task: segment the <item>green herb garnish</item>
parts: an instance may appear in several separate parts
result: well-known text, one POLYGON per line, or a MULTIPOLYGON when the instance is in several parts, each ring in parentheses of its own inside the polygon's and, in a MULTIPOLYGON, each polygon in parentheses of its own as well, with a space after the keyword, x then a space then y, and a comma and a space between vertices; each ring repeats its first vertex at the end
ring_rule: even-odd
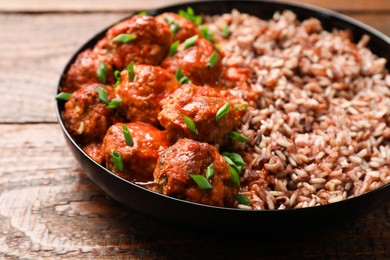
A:
POLYGON ((128 73, 129 82, 132 82, 134 80, 135 76, 134 66, 134 62, 133 61, 129 63, 126 68, 128 73))
POLYGON ((214 174, 214 165, 213 163, 207 167, 205 177, 206 175, 206 179, 210 179, 214 174))
POLYGON ((200 25, 202 22, 202 17, 199 15, 195 15, 195 14, 194 10, 190 7, 187 7, 187 10, 184 10, 180 9, 178 13, 178 14, 184 18, 185 18, 193 22, 197 25, 200 25))
POLYGON ((214 188, 212 186, 208 181, 203 175, 195 174, 189 174, 189 175, 196 183, 200 189, 205 190, 210 190, 214 188))
POLYGON ((231 171, 230 175, 233 176, 234 179, 235 175, 235 174, 240 175, 242 171, 244 164, 244 162, 240 154, 234 153, 223 152, 222 154, 226 162, 229 166, 231 169, 232 167, 234 171, 232 174, 232 170, 229 171, 231 171))
POLYGON ((239 187, 240 185, 240 180, 239 175, 236 169, 230 165, 229 164, 230 174, 230 178, 232 182, 234 185, 239 187))
POLYGON ((138 12, 138 15, 141 16, 146 16, 147 14, 147 12, 146 11, 145 11, 138 12))
POLYGON ((116 81, 113 87, 116 88, 120 83, 120 72, 119 70, 115 70, 114 72, 114 76, 116 80, 116 81))
POLYGON ((120 153, 116 151, 112 151, 111 157, 115 167, 118 171, 122 172, 124 168, 123 161, 120 153))
POLYGON ((125 139, 127 145, 132 146, 134 145, 134 143, 129 129, 127 125, 123 124, 122 127, 123 132, 125 139))
POLYGON ((214 51, 210 57, 209 61, 209 65, 211 69, 217 64, 218 60, 218 56, 216 51, 214 51))
POLYGON ((175 41, 175 42, 171 44, 169 52, 169 56, 173 56, 177 51, 178 45, 179 47, 180 41, 179 40, 175 41))
POLYGON ((240 111, 244 111, 248 108, 249 104, 246 102, 241 104, 240 104, 236 106, 235 105, 235 110, 240 111))
POLYGON ((246 195, 242 194, 232 194, 232 196, 240 203, 238 204, 251 205, 252 203, 252 202, 246 195))
POLYGON ((250 140, 245 136, 244 136, 239 133, 235 131, 233 131, 228 134, 231 139, 235 141, 242 142, 247 142, 250 140))
POLYGON ((214 42, 213 38, 213 34, 208 30, 207 26, 204 26, 204 25, 200 27, 201 34, 203 38, 204 38, 210 42, 212 43, 214 42))
POLYGON ((230 107, 230 102, 225 103, 217 112, 216 114, 216 118, 217 122, 219 120, 228 113, 229 113, 230 107))
POLYGON ((189 48, 193 46, 193 44, 194 46, 196 42, 199 37, 199 35, 195 35, 185 40, 184 45, 184 50, 189 48))
POLYGON ((137 38, 138 37, 134 34, 120 34, 118 35, 111 40, 115 42, 127 43, 137 38))
POLYGON ((230 33, 229 32, 229 28, 226 24, 222 29, 222 35, 224 38, 228 38, 230 33))
POLYGON ((181 67, 179 67, 177 71, 175 76, 177 80, 178 80, 180 84, 191 84, 191 82, 188 77, 187 77, 183 75, 181 67))
POLYGON ((97 87, 98 95, 99 99, 105 104, 108 105, 109 102, 108 99, 107 91, 103 88, 99 86, 97 87))
POLYGON ((118 107, 119 107, 120 103, 121 105, 122 99, 120 98, 113 98, 106 106, 106 108, 114 109, 118 107))
POLYGON ((184 120, 186 125, 188 129, 196 135, 198 135, 199 134, 197 129, 196 128, 195 124, 190 118, 185 115, 183 115, 184 120))
POLYGON ((235 165, 240 166, 244 166, 245 163, 244 163, 243 159, 240 154, 236 153, 223 152, 222 154, 224 157, 229 158, 231 162, 235 165))
POLYGON ((62 92, 58 93, 55 97, 56 100, 68 101, 70 98, 72 94, 67 92, 62 92))
POLYGON ((107 68, 104 62, 102 61, 101 61, 98 67, 97 72, 97 76, 100 83, 104 84, 106 83, 107 75, 107 68))
POLYGON ((122 101, 122 99, 118 98, 114 98, 110 101, 108 101, 108 98, 107 91, 103 88, 99 86, 97 88, 99 99, 105 104, 107 108, 109 108, 113 109, 118 107, 122 101))

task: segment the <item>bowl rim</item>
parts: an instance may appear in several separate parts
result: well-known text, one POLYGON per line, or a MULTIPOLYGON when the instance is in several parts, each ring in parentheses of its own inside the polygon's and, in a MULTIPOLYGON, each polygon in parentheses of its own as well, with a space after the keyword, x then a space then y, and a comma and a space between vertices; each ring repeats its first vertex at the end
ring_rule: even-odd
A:
MULTIPOLYGON (((159 197, 197 207, 208 208, 215 211, 240 212, 243 214, 290 214, 290 212, 303 212, 317 210, 323 210, 355 201, 370 197, 385 190, 390 189, 390 182, 383 185, 375 189, 353 197, 348 198, 335 202, 321 205, 302 208, 270 209, 247 209, 223 207, 197 203, 168 196, 145 188, 121 177, 112 172, 94 160, 87 154, 83 150, 72 137, 66 128, 61 114, 64 109, 62 108, 65 102, 59 100, 55 100, 55 107, 56 119, 65 136, 78 151, 92 163, 98 167, 111 177, 119 180, 136 189, 140 189, 146 192, 154 194, 159 198, 159 197)), ((390 37, 370 26, 353 18, 336 11, 306 3, 287 2, 279 0, 246 0, 242 1, 238 0, 202 0, 200 1, 184 1, 179 3, 167 5, 151 9, 144 11, 149 15, 154 16, 173 8, 177 9, 184 8, 189 6, 193 7, 198 5, 210 3, 228 3, 239 4, 261 4, 282 5, 288 8, 291 7, 298 9, 304 9, 308 11, 312 11, 318 14, 323 14, 333 19, 338 19, 345 23, 354 25, 364 31, 374 35, 390 46, 390 37)), ((57 84, 55 88, 55 96, 60 92, 60 87, 64 76, 67 71, 76 58, 78 54, 96 44, 97 40, 103 36, 107 30, 117 23, 130 18, 139 12, 131 12, 126 16, 111 24, 96 33, 85 42, 71 55, 61 73, 57 84)), ((82 164, 80 167, 85 174, 82 164)))

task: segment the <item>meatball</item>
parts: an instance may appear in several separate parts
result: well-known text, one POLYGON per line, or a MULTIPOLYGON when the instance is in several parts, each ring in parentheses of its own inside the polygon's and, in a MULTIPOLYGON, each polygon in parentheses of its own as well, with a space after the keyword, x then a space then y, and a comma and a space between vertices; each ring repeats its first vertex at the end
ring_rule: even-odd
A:
POLYGON ((170 94, 180 87, 180 83, 176 79, 176 78, 165 70, 157 66, 147 65, 134 65, 134 76, 133 80, 129 80, 129 73, 125 70, 121 72, 121 79, 120 84, 116 89, 117 94, 123 100, 120 107, 120 110, 125 117, 130 121, 140 121, 152 124, 157 126, 159 123, 157 117, 162 108, 162 100, 170 94))
POLYGON ((131 181, 149 181, 153 180, 153 172, 159 156, 164 150, 170 146, 167 136, 165 131, 159 130, 153 126, 142 122, 135 122, 131 123, 118 123, 111 126, 108 130, 103 140, 102 149, 106 164, 106 168, 112 171, 121 177, 131 181), (112 158, 112 155, 114 151, 120 154, 123 164, 123 170, 116 168, 112 158), (124 132, 122 127, 123 125, 127 126, 133 142, 132 146, 126 143, 124 132))
POLYGON ((232 206, 232 193, 236 188, 232 183, 230 179, 230 171, 228 165, 215 147, 206 143, 199 142, 189 139, 181 139, 163 152, 158 159, 157 165, 153 174, 156 190, 163 194, 198 203, 219 206, 232 206), (208 180, 212 187, 212 189, 205 190, 200 188, 189 174, 193 174, 205 176, 206 170, 212 163, 214 166, 214 173, 208 180))
POLYGON ((194 45, 186 48, 186 42, 182 43, 178 46, 177 52, 171 56, 167 56, 161 64, 161 67, 167 70, 171 73, 175 75, 179 68, 180 67, 184 76, 188 77, 194 85, 210 85, 212 86, 217 85, 221 74, 222 64, 222 55, 215 47, 212 43, 203 38, 198 38, 194 44, 194 45), (211 61, 213 58, 215 63, 211 67, 211 61))
POLYGON ((239 126, 240 122, 240 117, 235 109, 230 108, 229 112, 218 120, 216 119, 216 115, 219 109, 227 103, 219 94, 216 90, 210 87, 202 87, 189 84, 184 84, 181 88, 177 89, 167 100, 158 116, 160 124, 166 129, 173 140, 185 137, 213 144, 223 144, 227 138, 227 134, 239 126), (195 125, 196 131, 192 130, 188 126, 188 121, 186 125, 185 117, 189 118, 195 125))
POLYGON ((102 153, 101 148, 102 143, 100 142, 92 142, 82 147, 82 148, 85 153, 98 163, 101 164, 103 163, 104 159, 104 157, 102 153))
POLYGON ((83 140, 84 143, 89 143, 90 140, 101 140, 105 134, 110 125, 122 119, 117 113, 117 109, 107 108, 106 105, 99 97, 98 89, 99 87, 105 90, 109 101, 115 98, 115 93, 112 87, 100 84, 92 84, 90 85, 86 85, 73 93, 65 105, 64 119, 67 130, 77 139, 83 140))
POLYGON ((169 27, 166 23, 161 22, 150 16, 141 16, 137 15, 119 23, 108 30, 105 37, 97 43, 94 49, 96 52, 105 57, 105 59, 117 69, 121 70, 127 66, 132 61, 138 64, 145 64, 158 65, 164 58, 169 50, 170 46, 171 35, 169 27), (122 34, 133 34, 136 38, 127 42, 119 41, 114 38, 122 34))
POLYGON ((172 43, 178 40, 178 41, 182 42, 188 38, 189 38, 195 35, 200 35, 200 32, 197 26, 191 21, 182 17, 175 13, 167 12, 156 16, 157 20, 161 22, 165 23, 170 26, 171 34, 171 41, 172 43))
MULTIPOLYGON (((89 85, 95 83, 100 83, 97 74, 98 69, 102 61, 97 53, 95 53, 91 50, 88 49, 77 55, 75 62, 71 65, 62 82, 61 91, 68 92, 72 93, 80 88, 85 85, 89 85)), ((110 64, 105 63, 106 67, 106 82, 101 82, 108 84, 114 82, 113 70, 110 64)))

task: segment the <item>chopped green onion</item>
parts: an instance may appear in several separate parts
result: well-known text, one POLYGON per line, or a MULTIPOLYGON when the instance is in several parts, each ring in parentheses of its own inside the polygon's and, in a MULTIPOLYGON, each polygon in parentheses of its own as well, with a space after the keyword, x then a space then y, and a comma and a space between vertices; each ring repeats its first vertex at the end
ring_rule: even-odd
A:
POLYGON ((222 29, 222 35, 224 38, 228 38, 230 33, 229 32, 229 28, 226 24, 222 29))
POLYGON ((214 174, 214 165, 212 162, 212 164, 208 166, 206 170, 206 174, 204 175, 206 175, 206 179, 210 179, 214 174))
POLYGON ((134 144, 131 134, 127 125, 123 124, 122 127, 123 132, 125 139, 127 145, 131 146, 135 145, 134 144))
POLYGON ((235 110, 240 111, 244 111, 248 108, 249 104, 247 102, 243 102, 245 103, 240 104, 236 106, 235 105, 235 110))
POLYGON ((170 25, 171 34, 172 32, 171 37, 173 38, 179 30, 180 29, 179 24, 176 20, 175 20, 171 17, 167 16, 163 19, 170 25))
POLYGON ((179 30, 180 29, 179 24, 177 21, 173 21, 171 25, 170 24, 170 29, 172 33, 171 36, 172 37, 174 37, 177 33, 179 30))
POLYGON ((177 71, 175 76, 177 80, 178 80, 180 84, 191 84, 191 82, 188 77, 187 77, 183 75, 181 67, 179 67, 177 71))
POLYGON ((196 128, 195 124, 190 118, 185 115, 183 115, 184 120, 186 125, 188 129, 196 135, 198 135, 199 134, 197 129, 196 128))
POLYGON ((104 62, 102 61, 101 61, 98 67, 97 72, 97 76, 100 82, 100 83, 104 84, 106 83, 107 75, 107 68, 104 62))
POLYGON ((56 100, 68 101, 70 98, 72 94, 67 92, 61 92, 59 93, 55 96, 56 100))
POLYGON ((127 69, 128 74, 129 82, 132 82, 134 80, 135 76, 134 66, 134 62, 133 61, 129 63, 126 69, 127 69))
POLYGON ((214 45, 215 49, 219 51, 221 48, 222 47, 218 44, 216 44, 214 45))
POLYGON ((203 175, 195 174, 189 174, 189 175, 196 183, 200 189, 205 190, 210 190, 214 188, 212 186, 208 181, 203 175))
POLYGON ((220 107, 216 114, 216 118, 217 122, 219 120, 228 113, 229 113, 230 107, 230 102, 225 103, 221 108, 220 107))
POLYGON ((120 153, 116 151, 112 151, 111 157, 116 169, 121 172, 123 171, 124 167, 122 158, 120 153))
POLYGON ((114 109, 118 107, 119 107, 120 103, 121 105, 122 99, 120 98, 113 98, 106 106, 107 108, 114 109))
POLYGON ((212 43, 214 42, 213 38, 213 34, 208 30, 207 26, 201 26, 200 29, 202 37, 206 39, 207 40, 212 43))
POLYGON ((193 46, 193 44, 194 46, 196 42, 199 37, 199 35, 195 35, 185 40, 184 45, 184 50, 189 48, 193 46))
POLYGON ((218 56, 216 51, 214 51, 210 57, 209 61, 209 65, 211 69, 217 64, 218 60, 218 56))
POLYGON ((179 47, 180 41, 179 40, 175 41, 175 42, 171 44, 169 52, 169 56, 173 56, 177 51, 178 45, 179 47))
POLYGON ((175 76, 177 80, 179 80, 183 77, 182 68, 180 67, 179 66, 175 76))
POLYGON ((104 104, 108 105, 109 102, 108 101, 107 91, 103 88, 99 86, 97 88, 99 98, 104 104))
POLYGON ((235 199, 240 203, 238 204, 251 205, 252 203, 252 202, 246 195, 242 194, 232 194, 235 199))
POLYGON ((231 162, 232 163, 235 165, 240 166, 244 166, 245 163, 244 163, 243 159, 240 154, 234 153, 224 152, 221 154, 225 157, 225 161, 227 157, 230 161, 228 163, 228 161, 226 162, 231 165, 231 162))
POLYGON ((239 187, 240 185, 240 180, 239 175, 235 168, 231 166, 229 166, 230 172, 230 178, 232 182, 234 185, 239 187))
POLYGON ((138 12, 138 15, 141 16, 146 16, 147 14, 147 12, 146 11, 145 11, 138 12))
POLYGON ((180 85, 181 84, 191 84, 192 83, 189 79, 188 77, 184 76, 179 80, 180 85))
POLYGON ((120 72, 119 70, 115 70, 114 72, 114 76, 116 80, 115 85, 114 83, 114 88, 116 88, 120 83, 120 72))
POLYGON ((231 139, 239 142, 247 142, 250 140, 245 136, 244 136, 239 133, 235 131, 233 131, 228 134, 231 139))
POLYGON ((99 86, 97 87, 99 99, 105 104, 107 108, 112 108, 110 109, 116 108, 119 106, 122 101, 122 99, 118 98, 113 98, 109 103, 108 98, 107 91, 103 88, 99 86))
POLYGON ((127 43, 137 38, 137 35, 133 34, 120 34, 118 35, 111 40, 115 42, 127 43))
POLYGON ((194 10, 190 7, 189 8, 188 6, 186 11, 181 9, 178 11, 179 15, 193 22, 198 25, 200 25, 202 22, 202 17, 199 15, 195 15, 195 14, 194 10))

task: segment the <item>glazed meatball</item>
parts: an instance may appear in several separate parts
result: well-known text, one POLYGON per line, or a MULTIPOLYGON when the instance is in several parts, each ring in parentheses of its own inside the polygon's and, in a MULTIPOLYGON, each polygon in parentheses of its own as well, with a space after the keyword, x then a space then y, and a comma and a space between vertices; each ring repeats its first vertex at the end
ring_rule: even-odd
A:
POLYGON ((164 150, 170 146, 165 131, 159 130, 151 125, 140 122, 125 123, 128 128, 133 142, 132 146, 126 143, 126 141, 123 129, 123 123, 118 123, 111 126, 108 130, 103 140, 102 150, 103 152, 106 164, 106 168, 112 171, 116 174, 130 181, 149 181, 153 180, 153 172, 159 156, 164 150), (112 158, 112 155, 114 151, 120 154, 123 164, 123 170, 116 168, 112 158))
POLYGON ((101 147, 102 143, 100 142, 95 142, 93 141, 82 147, 82 150, 89 156, 98 163, 101 164, 103 163, 104 159, 103 152, 102 154, 101 147))
POLYGON ((131 81, 129 78, 129 73, 125 70, 121 72, 121 77, 120 84, 116 89, 117 94, 123 100, 120 107, 120 110, 125 117, 130 121, 140 121, 152 124, 157 126, 159 123, 157 117, 162 108, 162 100, 170 94, 180 87, 180 83, 176 79, 176 78, 165 70, 157 66, 147 65, 134 65, 134 77, 131 81))
MULTIPOLYGON (((91 50, 87 49, 79 54, 76 58, 75 62, 71 65, 62 83, 61 90, 62 91, 71 93, 79 89, 85 85, 89 85, 95 83, 100 83, 97 74, 98 69, 102 61, 99 57, 97 53, 95 53, 91 50)), ((106 68, 106 82, 100 82, 109 84, 114 81, 113 71, 111 65, 105 62, 106 68)))
POLYGON ((178 41, 182 42, 188 38, 189 38, 195 35, 199 35, 201 33, 200 32, 196 25, 191 21, 182 17, 179 15, 175 13, 168 12, 160 15, 156 16, 156 19, 161 22, 166 23, 169 27, 170 25, 171 35, 171 41, 172 43, 178 40, 178 41))
POLYGON ((212 85, 210 86, 218 85, 222 67, 221 60, 222 62, 222 54, 216 49, 214 45, 205 39, 201 38, 198 38, 194 45, 186 48, 186 42, 181 43, 178 47, 177 52, 171 56, 167 56, 161 64, 161 67, 167 70, 171 73, 175 75, 180 67, 184 76, 188 77, 194 85, 212 85), (215 63, 212 67, 210 61, 212 56, 215 56, 215 63))
POLYGON ((171 35, 169 27, 166 23, 161 22, 150 16, 140 16, 136 15, 128 19, 117 24, 107 31, 105 38, 104 38, 98 42, 94 49, 96 52, 105 57, 105 59, 117 69, 121 70, 127 66, 132 61, 138 64, 145 64, 158 65, 165 57, 170 47, 171 35), (122 34, 133 35, 137 38, 126 42, 120 41, 114 38, 122 34))
POLYGON ((77 140, 82 139, 84 143, 88 143, 92 140, 101 140, 105 134, 110 125, 122 119, 117 113, 117 109, 107 108, 105 103, 99 98, 98 89, 99 87, 105 90, 109 101, 116 97, 113 88, 109 86, 100 84, 92 84, 90 85, 86 85, 74 92, 69 100, 65 105, 64 119, 66 128, 77 140))
POLYGON ((223 158, 215 147, 206 143, 199 142, 189 139, 181 139, 162 153, 158 160, 154 173, 154 180, 157 191, 163 194, 198 203, 219 206, 231 206, 231 193, 236 189, 230 179, 230 174, 229 167, 223 158), (212 163, 214 166, 214 174, 208 180, 212 187, 212 189, 205 190, 200 188, 192 178, 190 174, 200 175, 205 176, 206 170, 212 163))
POLYGON ((231 107, 228 113, 218 120, 216 119, 216 115, 219 109, 227 103, 219 94, 216 90, 210 87, 202 87, 189 84, 184 84, 181 88, 177 89, 167 100, 158 116, 160 124, 166 129, 173 140, 185 137, 213 144, 223 144, 227 138, 227 134, 239 126, 240 122, 240 117, 235 109, 231 107), (185 116, 194 123, 197 133, 189 128, 185 121, 185 116))

